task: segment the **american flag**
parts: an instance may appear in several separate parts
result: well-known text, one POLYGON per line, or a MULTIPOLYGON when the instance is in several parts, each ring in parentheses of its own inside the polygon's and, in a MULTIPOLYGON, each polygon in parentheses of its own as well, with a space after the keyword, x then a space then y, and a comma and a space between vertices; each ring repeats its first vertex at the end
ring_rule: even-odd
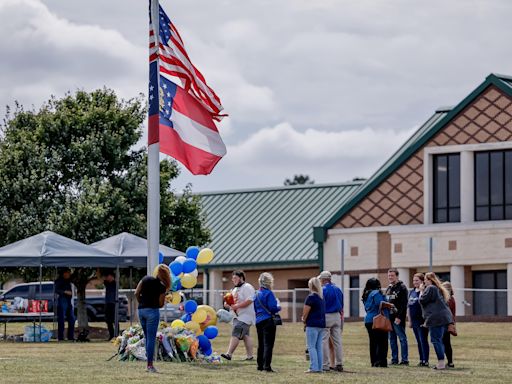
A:
POLYGON ((177 31, 159 5, 159 32, 160 40, 155 38, 151 15, 151 0, 150 1, 150 71, 149 94, 149 127, 148 144, 160 143, 160 152, 170 155, 182 163, 193 174, 209 174, 220 160, 226 153, 226 148, 219 133, 214 120, 220 120, 222 107, 219 98, 206 83, 203 76, 191 63, 186 53, 181 39, 177 31), (169 80, 168 76, 179 79, 180 86, 169 80), (157 39, 161 41, 158 49, 156 43, 157 39))
POLYGON ((204 77, 201 73, 192 63, 185 49, 185 47, 180 35, 176 28, 164 11, 159 5, 159 49, 156 45, 155 33, 153 23, 150 17, 150 62, 160 58, 160 71, 171 76, 179 78, 181 82, 182 87, 200 102, 211 114, 213 119, 220 121, 226 114, 219 114, 223 109, 219 98, 212 89, 208 86, 204 77))

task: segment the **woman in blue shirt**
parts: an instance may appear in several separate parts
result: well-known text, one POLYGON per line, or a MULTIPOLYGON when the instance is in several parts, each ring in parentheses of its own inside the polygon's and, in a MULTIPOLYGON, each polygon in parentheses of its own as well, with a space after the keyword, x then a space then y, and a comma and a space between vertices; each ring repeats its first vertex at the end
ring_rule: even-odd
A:
POLYGON ((384 312, 385 316, 389 318, 389 312, 387 308, 391 307, 393 305, 385 301, 385 297, 381 291, 381 284, 379 280, 375 278, 370 278, 366 283, 362 297, 362 301, 365 307, 366 313, 364 320, 365 326, 368 332, 369 338, 370 359, 372 367, 387 367, 388 337, 388 332, 373 329, 373 318, 379 314, 381 305, 385 307, 384 312))
POLYGON ((409 295, 408 308, 409 325, 413 331, 417 342, 420 360, 418 366, 429 367, 429 352, 428 337, 429 329, 424 326, 424 319, 422 313, 422 309, 419 301, 420 293, 420 286, 424 281, 424 274, 420 273, 416 273, 413 277, 413 283, 414 289, 412 289, 409 295))
POLYGON ((323 357, 322 345, 323 335, 326 326, 325 315, 325 303, 323 299, 323 291, 320 281, 317 277, 313 277, 308 281, 308 285, 310 292, 309 296, 306 298, 303 310, 302 319, 306 328, 307 345, 310 358, 310 367, 305 373, 322 373, 323 357))
POLYGON ((276 326, 271 315, 277 314, 281 309, 277 300, 272 290, 274 279, 270 273, 265 272, 260 275, 258 280, 260 287, 256 294, 254 302, 254 306, 256 317, 256 326, 258 338, 257 363, 257 369, 260 371, 275 372, 271 367, 272 356, 276 333, 276 326))

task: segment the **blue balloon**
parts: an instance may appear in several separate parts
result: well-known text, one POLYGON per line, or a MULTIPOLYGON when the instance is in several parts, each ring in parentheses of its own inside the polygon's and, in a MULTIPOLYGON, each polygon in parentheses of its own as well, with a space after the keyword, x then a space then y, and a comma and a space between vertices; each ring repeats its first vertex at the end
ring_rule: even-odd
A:
POLYGON ((204 355, 209 356, 213 353, 213 351, 211 347, 206 351, 204 351, 204 355))
POLYGON ((169 264, 169 267, 172 273, 176 276, 180 275, 183 271, 183 265, 177 261, 174 261, 169 264))
POLYGON ((186 257, 189 258, 196 260, 200 250, 200 248, 196 246, 190 246, 192 247, 188 247, 186 251, 186 257))
POLYGON ((185 312, 189 314, 193 313, 197 310, 197 306, 198 306, 195 300, 187 300, 184 305, 185 312))
POLYGON ((191 321, 191 314, 184 314, 181 318, 182 321, 186 323, 189 321, 191 321))
POLYGON ((209 339, 214 339, 218 334, 218 328, 214 326, 209 326, 205 328, 203 334, 209 339))
POLYGON ((189 273, 193 272, 197 267, 197 264, 195 260, 190 258, 189 258, 183 263, 182 268, 183 266, 183 273, 189 273))
POLYGON ((162 252, 159 252, 159 264, 162 264, 164 260, 164 256, 162 252))
POLYGON ((211 349, 211 343, 207 337, 203 335, 200 335, 196 338, 198 339, 199 347, 202 351, 206 351, 209 349, 211 349))
POLYGON ((182 289, 181 281, 178 277, 178 281, 176 287, 176 289, 174 290, 178 291, 182 289))

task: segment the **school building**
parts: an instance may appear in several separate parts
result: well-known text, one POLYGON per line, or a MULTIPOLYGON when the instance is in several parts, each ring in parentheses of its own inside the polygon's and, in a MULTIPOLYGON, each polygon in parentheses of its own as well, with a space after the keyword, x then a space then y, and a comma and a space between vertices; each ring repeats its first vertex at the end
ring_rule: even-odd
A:
MULTIPOLYGON (((387 285, 386 271, 390 267, 398 267, 401 279, 410 287, 413 273, 426 272, 431 268, 445 280, 450 280, 455 290, 458 316, 512 316, 512 295, 505 290, 512 288, 512 77, 491 74, 472 92, 454 107, 438 109, 397 152, 346 201, 340 202, 338 211, 322 225, 314 228, 314 239, 317 244, 320 267, 337 274, 338 283, 341 275, 341 244, 343 240, 344 289, 363 287, 368 277, 379 276, 383 286, 387 285)), ((361 316, 360 293, 354 290, 346 298, 346 316, 361 316)))

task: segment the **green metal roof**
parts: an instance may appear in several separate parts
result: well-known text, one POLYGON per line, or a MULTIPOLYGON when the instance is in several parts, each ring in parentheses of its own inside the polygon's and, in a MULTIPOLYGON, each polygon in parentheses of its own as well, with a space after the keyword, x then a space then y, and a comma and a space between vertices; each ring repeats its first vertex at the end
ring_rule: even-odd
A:
POLYGON ((334 226, 340 219, 360 202, 365 197, 401 166, 407 159, 423 146, 465 108, 477 98, 484 90, 493 85, 512 98, 512 77, 503 75, 490 74, 483 83, 457 105, 452 108, 448 107, 438 109, 391 157, 383 166, 378 169, 376 173, 369 178, 354 194, 339 207, 338 211, 325 222, 322 226, 324 231, 334 226))
POLYGON ((313 227, 320 225, 330 218, 361 184, 361 181, 347 183, 323 185, 307 185, 210 193, 199 194, 210 231, 212 235, 212 241, 208 246, 214 250, 216 257, 208 266, 243 266, 303 264, 318 265, 317 246, 313 238, 313 227))

